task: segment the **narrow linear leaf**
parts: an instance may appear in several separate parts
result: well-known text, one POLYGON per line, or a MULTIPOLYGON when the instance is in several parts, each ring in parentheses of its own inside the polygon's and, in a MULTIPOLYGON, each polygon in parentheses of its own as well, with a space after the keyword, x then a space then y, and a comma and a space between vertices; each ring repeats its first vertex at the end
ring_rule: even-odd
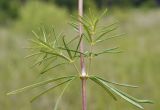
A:
POLYGON ((72 78, 66 85, 62 91, 56 102, 54 109, 55 110, 57 110, 59 102, 60 102, 60 100, 62 97, 65 91, 68 87, 72 80, 73 82, 74 78, 72 78))
POLYGON ((44 81, 32 84, 32 85, 27 86, 20 89, 18 89, 14 91, 7 93, 7 95, 18 94, 16 93, 24 92, 24 91, 32 89, 38 87, 45 85, 49 83, 63 79, 75 78, 74 77, 76 76, 65 76, 67 77, 62 77, 54 79, 54 78, 44 81))
POLYGON ((99 26, 103 28, 100 28, 100 30, 104 31, 108 29, 109 28, 110 28, 120 22, 117 21, 109 25, 105 26, 99 26))
POLYGON ((69 24, 74 28, 76 32, 79 32, 78 25, 76 23, 70 22, 69 24))
POLYGON ((65 41, 65 37, 63 35, 63 43, 65 47, 70 58, 71 60, 73 58, 71 53, 65 41))
POLYGON ((120 86, 127 87, 138 88, 138 86, 131 85, 127 84, 122 84, 110 81, 102 79, 102 78, 95 76, 97 78, 105 82, 109 83, 120 86))
POLYGON ((123 92, 120 90, 116 88, 115 87, 116 90, 125 96, 129 98, 138 103, 148 103, 153 104, 153 101, 147 100, 141 100, 129 95, 128 94, 123 92))
POLYGON ((35 65, 41 64, 41 63, 53 58, 55 58, 51 61, 53 62, 58 58, 56 57, 51 56, 51 57, 46 58, 39 61, 38 61, 32 65, 32 67, 37 66, 35 65))
POLYGON ((78 15, 78 17, 80 17, 83 22, 88 25, 93 25, 88 21, 90 20, 88 20, 83 16, 78 15))
POLYGON ((59 40, 61 36, 63 36, 62 32, 56 37, 56 41, 55 39, 54 44, 55 48, 57 46, 58 48, 59 45, 58 40, 59 40))
POLYGON ((37 39, 38 41, 33 40, 29 40, 36 44, 40 46, 42 48, 43 47, 49 49, 54 50, 52 47, 43 41, 39 39, 37 39))
POLYGON ((44 40, 44 42, 47 42, 46 34, 44 30, 45 29, 42 29, 44 40))
POLYGON ((64 59, 68 61, 69 61, 71 60, 67 57, 61 54, 57 53, 49 52, 45 51, 41 51, 45 53, 46 53, 57 56, 64 59))
POLYGON ((79 35, 75 37, 68 42, 67 43, 68 46, 70 44, 79 38, 79 35))
POLYGON ((91 42, 90 39, 88 39, 87 35, 83 34, 86 40, 90 43, 91 42))
POLYGON ((107 12, 107 10, 108 12, 107 7, 99 17, 98 19, 101 19, 107 12))
POLYGON ((37 39, 39 39, 39 37, 36 32, 32 30, 32 32, 36 38, 37 39))
POLYGON ((32 98, 30 102, 31 102, 31 103, 37 99, 41 96, 50 91, 53 89, 54 89, 66 83, 72 79, 69 79, 65 81, 54 86, 49 88, 46 90, 45 90, 36 96, 32 98))
POLYGON ((53 32, 53 36, 55 37, 54 46, 57 44, 58 46, 58 42, 57 38, 54 27, 52 30, 53 32))
POLYGON ((37 52, 39 53, 35 53, 27 56, 24 58, 29 58, 34 56, 42 54, 41 52, 37 52))
POLYGON ((115 100, 117 100, 117 98, 115 96, 108 87, 103 84, 100 80, 95 77, 89 77, 89 78, 100 86, 104 89, 105 89, 108 94, 115 100))
POLYGON ((43 74, 50 70, 62 65, 67 64, 69 63, 61 63, 59 64, 58 64, 45 70, 40 73, 41 74, 43 74))
POLYGON ((95 16, 94 15, 91 9, 89 7, 89 14, 90 20, 93 26, 95 16))
POLYGON ((96 39, 96 41, 100 39, 104 36, 110 32, 111 32, 117 29, 119 27, 114 27, 114 28, 107 30, 103 30, 105 31, 101 33, 96 39))
POLYGON ((123 37, 124 36, 121 36, 125 34, 120 34, 118 35, 114 35, 105 39, 95 41, 97 42, 95 43, 98 43, 108 40, 119 37, 123 37))
POLYGON ((46 69, 52 64, 53 64, 52 60, 48 62, 47 61, 47 65, 46 63, 43 68, 41 73, 40 74, 42 73, 43 74, 42 72, 46 73, 43 71, 47 71, 46 72, 50 70, 46 69))
POLYGON ((141 109, 144 109, 141 105, 131 98, 125 95, 119 90, 111 86, 105 82, 99 79, 101 83, 102 83, 106 86, 113 92, 119 96, 133 105, 141 109))
POLYGON ((112 52, 114 50, 118 49, 120 47, 112 47, 114 48, 110 48, 98 53, 93 54, 95 55, 95 56, 106 53, 112 52))
POLYGON ((92 37, 90 33, 89 27, 88 27, 85 25, 83 25, 84 28, 87 33, 87 34, 89 38, 90 42, 92 42, 92 37))
POLYGON ((75 57, 79 48, 81 42, 82 40, 83 36, 82 34, 80 38, 77 46, 76 49, 74 56, 75 57))
MULTIPOLYGON (((69 50, 69 51, 74 52, 85 55, 86 57, 87 55, 86 54, 79 51, 68 49, 69 50)), ((66 50, 67 50, 66 48, 60 47, 59 48, 59 49, 66 50)))

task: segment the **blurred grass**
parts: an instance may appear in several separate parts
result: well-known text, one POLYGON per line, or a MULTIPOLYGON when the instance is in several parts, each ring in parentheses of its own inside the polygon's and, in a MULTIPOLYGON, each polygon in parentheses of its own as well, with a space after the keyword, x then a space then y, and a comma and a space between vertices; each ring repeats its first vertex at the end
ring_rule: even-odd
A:
MULTIPOLYGON (((155 9, 153 10, 144 11, 142 10, 116 10, 110 11, 109 16, 104 19, 103 22, 110 23, 111 19, 118 19, 120 22, 120 32, 124 32, 127 33, 126 37, 114 40, 107 41, 97 48, 109 47, 111 45, 120 45, 121 49, 125 51, 124 53, 113 55, 115 54, 109 54, 105 56, 100 57, 94 60, 94 74, 100 74, 106 78, 104 79, 113 80, 119 82, 125 82, 131 84, 139 85, 141 87, 139 89, 131 90, 133 89, 125 90, 129 93, 140 98, 145 98, 154 100, 155 104, 153 105, 146 105, 145 108, 147 110, 158 110, 160 107, 160 98, 159 94, 160 86, 160 74, 159 76, 160 68, 159 69, 160 62, 159 55, 160 57, 160 30, 159 32, 160 24, 159 20, 160 18, 160 9, 155 9)), ((74 33, 70 30, 66 24, 62 23, 70 18, 68 16, 64 11, 60 11, 47 6, 37 12, 34 13, 36 6, 29 5, 33 8, 23 8, 28 11, 22 12, 22 16, 20 20, 14 25, 10 28, 0 28, 0 95, 0 110, 48 110, 53 109, 54 104, 58 95, 59 91, 55 90, 47 95, 45 95, 40 99, 32 104, 29 103, 31 97, 35 95, 38 91, 44 88, 36 89, 31 92, 27 92, 12 96, 6 96, 5 93, 11 90, 13 90, 21 87, 32 82, 44 79, 43 77, 37 78, 40 68, 30 68, 33 63, 32 59, 23 59, 29 52, 22 47, 26 47, 30 44, 26 40, 32 36, 26 36, 26 34, 31 33, 32 27, 34 30, 41 21, 47 21, 43 23, 47 25, 55 24, 57 28, 59 24, 62 29, 58 28, 58 31, 63 31, 67 33, 72 36, 74 33), (54 19, 57 15, 61 16, 56 19, 54 19)), ((93 83, 89 82, 88 87, 88 110, 135 110, 136 108, 127 103, 124 103, 124 101, 119 101, 115 102, 106 94, 104 90, 94 85, 93 83)), ((78 81, 73 84, 67 91, 64 96, 59 109, 62 110, 80 110, 81 104, 80 92, 81 88, 80 82, 78 81)), ((52 77, 56 74, 61 75, 58 73, 66 73, 66 75, 75 72, 66 66, 63 66, 52 71, 48 73, 48 77, 52 77)))

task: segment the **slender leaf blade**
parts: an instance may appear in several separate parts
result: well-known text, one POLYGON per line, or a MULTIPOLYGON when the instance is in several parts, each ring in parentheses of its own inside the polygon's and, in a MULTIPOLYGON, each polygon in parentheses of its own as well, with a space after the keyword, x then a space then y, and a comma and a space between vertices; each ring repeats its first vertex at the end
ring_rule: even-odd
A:
POLYGON ((55 105, 54 110, 57 110, 59 102, 60 102, 60 100, 62 97, 65 91, 68 87, 71 82, 72 81, 73 81, 74 78, 72 78, 72 80, 69 81, 64 88, 61 93, 57 100, 55 105))
POLYGON ((105 89, 108 94, 115 100, 117 100, 117 99, 113 93, 112 93, 108 87, 103 84, 100 80, 95 77, 89 77, 89 78, 100 86, 104 89, 105 89))
POLYGON ((120 86, 125 87, 138 88, 138 86, 131 85, 127 84, 122 84, 115 82, 110 81, 102 79, 102 78, 95 76, 97 78, 105 82, 109 83, 120 86))
POLYGON ((64 35, 63 37, 63 43, 65 47, 70 58, 71 60, 73 58, 71 53, 65 41, 64 35))
POLYGON ((64 79, 76 77, 74 76, 64 76, 66 77, 55 78, 57 79, 54 78, 44 81, 32 84, 33 85, 26 86, 20 89, 18 89, 14 91, 7 93, 7 95, 17 94, 18 93, 23 92, 27 90, 28 90, 42 86, 47 84, 53 82, 64 79))
POLYGON ((125 95, 119 90, 118 89, 111 86, 105 82, 99 79, 100 81, 101 82, 109 88, 110 88, 110 90, 119 96, 133 105, 141 109, 144 109, 141 105, 131 98, 125 95))
POLYGON ((63 81, 63 82, 56 85, 47 89, 48 90, 45 90, 31 99, 30 103, 31 101, 31 103, 37 99, 41 96, 50 91, 66 83, 72 79, 67 79, 69 80, 63 81))

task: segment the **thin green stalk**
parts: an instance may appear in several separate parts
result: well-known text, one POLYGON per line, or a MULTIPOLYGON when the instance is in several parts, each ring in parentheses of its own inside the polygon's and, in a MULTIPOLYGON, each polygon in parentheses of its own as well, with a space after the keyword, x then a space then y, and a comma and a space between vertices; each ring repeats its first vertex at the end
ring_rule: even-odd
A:
POLYGON ((92 72, 91 70, 92 60, 92 55, 93 49, 93 45, 91 43, 90 49, 90 53, 89 57, 88 61, 89 59, 88 66, 88 73, 87 71, 88 74, 92 72))

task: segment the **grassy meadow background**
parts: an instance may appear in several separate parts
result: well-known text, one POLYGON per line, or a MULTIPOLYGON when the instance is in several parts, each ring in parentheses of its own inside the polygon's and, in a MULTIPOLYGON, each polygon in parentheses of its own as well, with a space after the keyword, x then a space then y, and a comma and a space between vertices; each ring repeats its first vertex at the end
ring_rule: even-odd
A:
MULTIPOLYGON (((56 29, 57 32, 64 32, 69 35, 66 37, 74 36, 75 32, 66 24, 70 19, 71 14, 64 8, 60 8, 52 4, 43 3, 39 2, 30 2, 21 7, 20 12, 20 17, 13 22, 10 22, 6 25, 0 25, 0 110, 52 110, 54 106, 56 100, 62 88, 56 89, 43 96, 34 103, 29 102, 32 97, 36 94, 40 92, 39 90, 43 90, 44 88, 35 89, 32 91, 28 91, 17 95, 9 96, 4 95, 8 92, 32 83, 52 77, 59 76, 64 73, 67 75, 74 74, 75 71, 71 69, 71 67, 66 66, 62 66, 47 73, 46 76, 39 76, 39 72, 41 71, 42 67, 38 67, 32 68, 32 64, 34 63, 34 59, 25 59, 24 57, 28 55, 30 52, 23 48, 30 46, 28 39, 32 38, 33 36, 31 32, 33 30, 37 30, 41 26, 49 26, 53 25, 56 29)), ((136 89, 122 89, 135 96, 138 98, 145 98, 154 100, 155 104, 153 105, 145 105, 145 110, 159 110, 160 106, 160 36, 160 8, 131 8, 127 9, 113 8, 114 9, 109 9, 108 14, 103 20, 102 23, 110 24, 117 20, 119 21, 119 27, 117 33, 126 33, 125 37, 107 41, 101 45, 96 48, 110 47, 113 45, 120 47, 124 52, 119 54, 108 54, 104 56, 98 57, 94 61, 94 74, 99 74, 109 80, 113 80, 119 82, 133 84, 140 86, 140 88, 136 89)), ((87 95, 88 99, 88 110, 139 110, 121 99, 116 102, 110 98, 110 96, 105 93, 105 91, 91 82, 89 82, 88 85, 87 95)), ((81 84, 78 80, 68 88, 61 101, 59 106, 59 110, 81 110, 81 84)))

